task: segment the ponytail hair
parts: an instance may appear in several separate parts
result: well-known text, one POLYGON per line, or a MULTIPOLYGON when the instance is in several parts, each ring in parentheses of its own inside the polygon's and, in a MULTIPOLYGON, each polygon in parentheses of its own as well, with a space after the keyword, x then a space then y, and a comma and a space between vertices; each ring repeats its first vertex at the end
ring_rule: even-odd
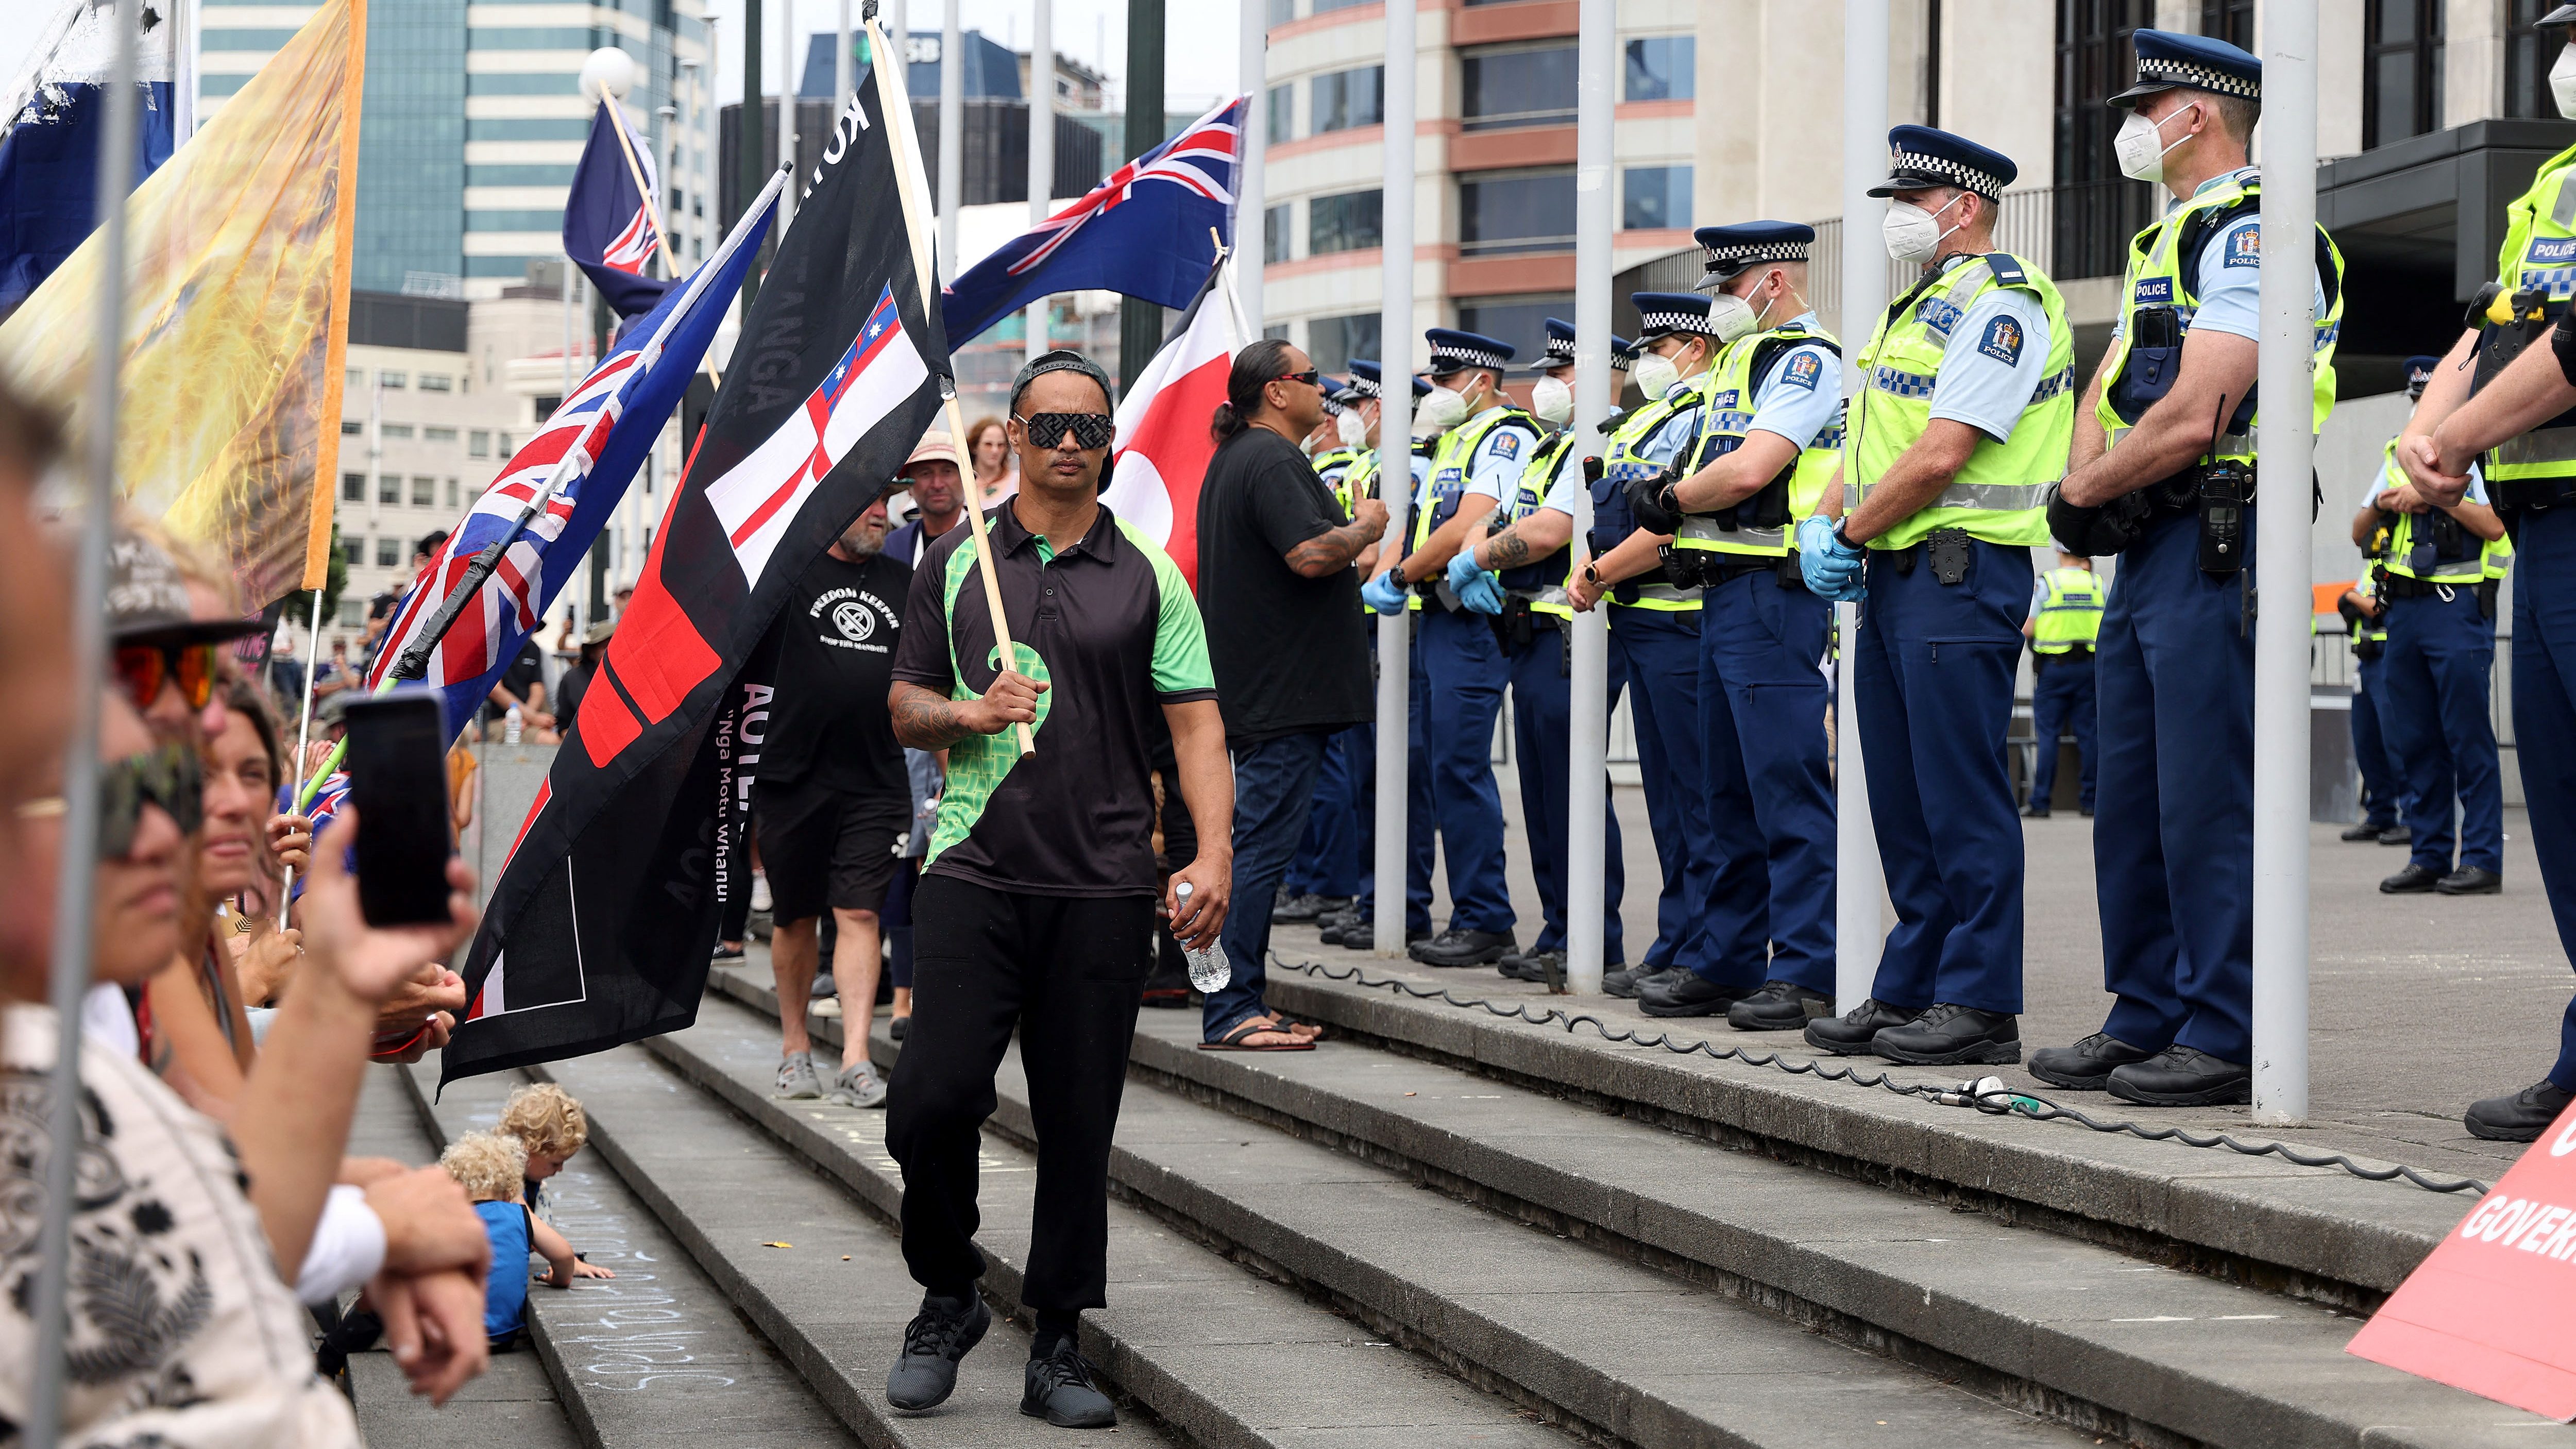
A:
POLYGON ((1264 404, 1263 391, 1267 383, 1287 375, 1290 346, 1283 338, 1260 338, 1237 351, 1228 378, 1227 399, 1215 408, 1211 423, 1211 439, 1219 445, 1248 428, 1254 415, 1264 404))

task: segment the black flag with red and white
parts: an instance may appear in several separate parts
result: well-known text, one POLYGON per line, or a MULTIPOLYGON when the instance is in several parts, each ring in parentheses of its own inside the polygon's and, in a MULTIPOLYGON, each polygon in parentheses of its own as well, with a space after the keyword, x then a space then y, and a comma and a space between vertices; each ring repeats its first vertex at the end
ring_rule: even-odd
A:
POLYGON ((792 584, 893 478, 937 410, 949 353, 936 308, 924 314, 890 131, 871 75, 838 122, 756 299, 705 425, 594 681, 502 868, 465 968, 470 1007, 444 1054, 442 1081, 583 1054, 690 1025, 704 987, 719 917, 719 880, 749 799, 744 739, 755 740, 769 682, 754 653, 792 584))

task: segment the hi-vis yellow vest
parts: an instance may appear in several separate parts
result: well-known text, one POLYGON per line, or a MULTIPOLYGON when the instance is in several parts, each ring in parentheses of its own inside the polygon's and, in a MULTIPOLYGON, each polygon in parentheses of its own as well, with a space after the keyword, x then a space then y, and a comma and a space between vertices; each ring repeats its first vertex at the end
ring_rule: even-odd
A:
MULTIPOLYGON (((2457 550, 2463 557, 2440 559, 2434 537, 2433 514, 2400 513, 2394 525, 2385 530, 2385 544, 2372 556, 2379 559, 2389 575, 2456 585, 2473 585, 2485 579, 2503 577, 2509 569, 2514 548, 2508 535, 2486 543, 2462 527, 2457 550)), ((2405 477, 2393 458, 2397 440, 2392 438, 2384 450, 2383 477, 2405 477)))
POLYGON ((1887 310, 1858 362, 1860 393, 1852 400, 1846 428, 1845 509, 1853 511, 1929 425, 1934 382, 1952 331, 1986 292, 2004 286, 2026 291, 2040 299, 2051 333, 2044 375, 2005 443, 1981 436, 1966 462, 1934 502, 1868 543, 1881 551, 1908 547, 1940 528, 1959 528, 1986 542, 2033 547, 2049 542, 2041 494, 2064 475, 2071 445, 2073 406, 2072 334, 2058 289, 2036 267, 2006 252, 1961 259, 1919 285, 1887 310))
POLYGON ((2069 566, 2050 570, 2040 577, 2043 591, 2034 620, 2032 651, 2044 655, 2066 654, 2079 645, 2090 649, 2098 635, 2106 593, 2100 578, 2088 569, 2069 566))
MULTIPOLYGON (((1574 612, 1565 588, 1571 577, 1572 541, 1545 557, 1498 573, 1498 583, 1508 594, 1528 600, 1534 611, 1570 620, 1574 612)), ((1577 437, 1569 428, 1544 437, 1524 470, 1511 498, 1505 500, 1505 524, 1516 523, 1539 510, 1561 467, 1567 465, 1577 437)))
MULTIPOLYGON (((2576 172, 2576 146, 2546 161, 2525 193, 2509 205, 2506 215, 2508 227, 2497 261, 2497 285, 2504 294, 2496 299, 2481 330, 2480 346, 2487 346, 2498 327, 2513 320, 2513 293, 2536 292, 2542 316, 2555 320, 2576 297, 2576 187, 2568 184, 2576 172)), ((2490 487, 2507 482, 2576 478, 2576 413, 2561 415, 2482 454, 2482 475, 2490 487)))
MULTIPOLYGON (((1755 413, 1756 395, 1774 366, 1814 366, 1813 354, 1791 358, 1799 342, 1822 341, 1838 356, 1840 346, 1829 333, 1796 322, 1740 338, 1721 352, 1702 387, 1705 411, 1701 439, 1685 470, 1694 473, 1743 445, 1755 413)), ((1725 515, 1685 515, 1674 539, 1675 547, 1765 557, 1787 556, 1791 537, 1798 522, 1814 514, 1839 460, 1844 431, 1838 421, 1804 444, 1787 470, 1784 522, 1759 527, 1744 516, 1763 495, 1757 494, 1725 515)))
MULTIPOLYGON (((2095 415, 2106 433, 2106 447, 2116 447, 2146 408, 2140 404, 2124 409, 2119 394, 2138 355, 2133 353, 2141 308, 2168 307, 2176 313, 2185 335, 2201 301, 2197 285, 2200 247, 2238 215, 2259 210, 2260 184, 2239 174, 2213 186, 2180 203, 2133 238, 2126 271, 2120 329, 2114 341, 2095 415)), ((2313 320, 2312 427, 2321 432, 2335 402, 2336 376, 2333 362, 2343 310, 2342 259, 2330 237, 2319 227, 2315 244, 2327 313, 2313 320)), ((2208 458, 2254 463, 2256 410, 2239 402, 2208 458)), ((2161 397, 2172 381, 2168 375, 2153 395, 2161 397)), ((2167 367, 2178 367, 2179 348, 2172 359, 2160 359, 2167 367)))

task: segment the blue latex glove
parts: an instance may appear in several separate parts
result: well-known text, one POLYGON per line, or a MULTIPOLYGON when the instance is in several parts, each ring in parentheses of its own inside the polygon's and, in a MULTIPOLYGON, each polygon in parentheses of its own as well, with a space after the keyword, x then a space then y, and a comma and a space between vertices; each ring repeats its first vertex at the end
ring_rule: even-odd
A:
POLYGON ((1453 589, 1463 605, 1471 611, 1490 616, 1499 616, 1505 608, 1506 597, 1494 575, 1475 570, 1464 585, 1453 584, 1453 589))
POLYGON ((1407 589, 1396 579, 1395 570, 1391 568, 1364 585, 1362 590, 1363 602, 1371 609, 1383 615, 1393 616, 1402 612, 1406 606, 1407 589))
POLYGON ((1796 531, 1802 576, 1810 592, 1834 602, 1859 601, 1866 595, 1863 574, 1864 550, 1844 542, 1837 533, 1837 521, 1820 515, 1802 521, 1796 531))
POLYGON ((1453 591, 1464 594, 1472 579, 1483 572, 1474 562, 1472 548, 1467 548, 1454 555, 1447 566, 1446 573, 1447 580, 1453 591))

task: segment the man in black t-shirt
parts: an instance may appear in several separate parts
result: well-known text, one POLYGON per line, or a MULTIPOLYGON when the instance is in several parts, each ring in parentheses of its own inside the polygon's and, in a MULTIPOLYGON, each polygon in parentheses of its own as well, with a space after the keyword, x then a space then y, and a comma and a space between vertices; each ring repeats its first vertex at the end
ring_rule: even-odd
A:
POLYGON ((559 742, 554 732, 556 717, 546 710, 543 652, 533 632, 524 640, 520 652, 498 678, 482 708, 482 718, 487 722, 486 739, 503 739, 508 709, 515 705, 521 709, 522 742, 549 744, 559 742))
POLYGON ((828 1095, 845 1106, 880 1107, 887 1093, 866 1055, 880 964, 879 917, 912 813, 909 779, 886 704, 911 570, 882 552, 889 523, 882 494, 798 580, 769 637, 775 652, 775 693, 758 746, 753 826, 774 900, 773 969, 782 1010, 783 1054, 776 1095, 793 1099, 826 1095, 813 1065, 804 1009, 819 961, 819 917, 827 907, 835 914, 836 973, 843 1028, 842 1064, 828 1095))
POLYGON ((1312 1045, 1313 1031, 1269 1013, 1263 998, 1271 900, 1303 835, 1327 744, 1336 732, 1371 718, 1371 673, 1355 557, 1385 531, 1388 510, 1377 499, 1358 500, 1348 521, 1297 443, 1324 417, 1318 374, 1302 350, 1267 338, 1238 353, 1215 425, 1222 438, 1204 477, 1198 499, 1198 596, 1235 775, 1233 900, 1222 938, 1233 970, 1231 984, 1203 999, 1204 1042, 1244 1050, 1293 1050, 1312 1045))

